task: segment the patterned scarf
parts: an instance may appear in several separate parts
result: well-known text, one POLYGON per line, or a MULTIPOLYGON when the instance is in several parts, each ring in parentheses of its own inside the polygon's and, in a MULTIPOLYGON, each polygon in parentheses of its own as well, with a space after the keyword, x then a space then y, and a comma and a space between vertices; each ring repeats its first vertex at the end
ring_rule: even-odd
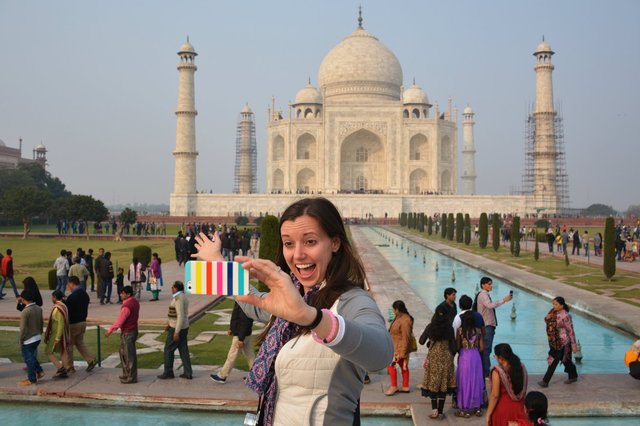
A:
MULTIPOLYGON (((298 332, 299 326, 280 318, 276 318, 268 332, 267 336, 261 345, 256 358, 247 378, 246 383, 247 387, 262 396, 263 404, 260 408, 264 426, 269 426, 273 424, 273 419, 277 387, 274 364, 278 353, 283 346, 298 332)), ((304 299, 307 304, 320 287, 319 284, 310 290, 304 295, 304 299)), ((301 284, 293 274, 291 275, 292 280, 297 289, 301 289, 301 284)))
POLYGON ((556 351, 562 349, 563 345, 560 336, 558 328, 557 319, 557 312, 552 308, 545 318, 548 341, 550 349, 556 351))
POLYGON ((65 354, 71 345, 70 331, 69 320, 69 316, 67 307, 64 303, 60 301, 56 301, 51 312, 50 316, 45 333, 44 339, 47 343, 51 337, 53 330, 53 315, 56 310, 60 312, 63 318, 63 324, 64 322, 62 337, 61 335, 60 346, 61 354, 65 354))

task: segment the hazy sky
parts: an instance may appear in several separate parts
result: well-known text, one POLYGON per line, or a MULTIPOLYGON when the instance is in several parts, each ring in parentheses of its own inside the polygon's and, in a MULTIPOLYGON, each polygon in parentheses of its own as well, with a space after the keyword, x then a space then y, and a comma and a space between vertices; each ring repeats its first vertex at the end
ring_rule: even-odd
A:
MULTIPOLYGON (((188 34, 198 54, 196 80, 198 189, 226 193, 233 190, 236 126, 240 110, 247 101, 255 113, 258 144, 258 186, 265 191, 266 113, 272 94, 283 111, 309 78, 317 86, 317 71, 324 55, 357 27, 357 5, 363 3, 364 27, 395 53, 403 67, 405 87, 414 79, 443 110, 450 95, 460 111, 468 104, 475 110, 477 192, 481 194, 506 194, 520 186, 524 157, 524 126, 527 110, 535 95, 534 51, 543 35, 554 51, 554 98, 563 116, 571 205, 580 208, 599 201, 619 209, 640 203, 638 126, 634 124, 640 98, 640 1, 479 1, 475 0, 441 1, 174 1, 0 0, 0 38, 4 50, 0 60, 0 139, 14 148, 23 137, 23 153, 30 158, 32 148, 41 141, 48 148, 49 171, 66 183, 73 193, 90 194, 109 204, 141 202, 167 203, 173 188, 173 178, 178 74, 176 53, 188 34)), ((462 132, 460 128, 458 148, 462 147, 462 132)))

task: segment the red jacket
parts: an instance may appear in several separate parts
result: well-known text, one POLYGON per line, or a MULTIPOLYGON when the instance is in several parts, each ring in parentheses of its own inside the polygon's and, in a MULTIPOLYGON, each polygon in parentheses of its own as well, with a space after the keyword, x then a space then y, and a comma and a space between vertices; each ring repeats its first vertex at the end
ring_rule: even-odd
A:
POLYGON ((113 325, 109 328, 109 332, 112 332, 120 328, 122 333, 127 333, 135 331, 138 329, 138 321, 140 305, 137 299, 133 296, 132 296, 123 301, 120 313, 113 325))
POLYGON ((2 257, 1 268, 2 276, 9 278, 12 278, 14 274, 13 270, 13 266, 12 257, 9 255, 4 255, 6 256, 2 257))

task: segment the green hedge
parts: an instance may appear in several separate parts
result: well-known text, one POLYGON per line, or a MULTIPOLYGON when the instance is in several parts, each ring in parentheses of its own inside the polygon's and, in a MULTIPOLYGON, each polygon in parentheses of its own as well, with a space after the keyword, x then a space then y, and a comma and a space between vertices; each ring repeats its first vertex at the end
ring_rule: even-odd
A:
POLYGON ((486 213, 481 213, 479 221, 479 244, 480 248, 486 248, 488 241, 488 219, 486 213))

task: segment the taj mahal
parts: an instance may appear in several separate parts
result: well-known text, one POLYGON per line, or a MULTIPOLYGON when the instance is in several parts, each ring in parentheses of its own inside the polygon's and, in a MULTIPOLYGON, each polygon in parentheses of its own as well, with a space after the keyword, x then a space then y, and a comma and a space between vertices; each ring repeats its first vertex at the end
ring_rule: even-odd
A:
POLYGON ((443 212, 465 212, 476 218, 482 213, 555 214, 558 209, 558 196, 554 182, 557 176, 552 79, 551 48, 544 40, 535 50, 536 102, 533 114, 535 140, 532 144, 531 191, 523 195, 476 195, 474 112, 470 106, 464 108, 461 121, 449 98, 444 109, 436 102, 431 103, 425 91, 414 82, 405 88, 402 67, 394 53, 364 28, 360 16, 357 28, 325 56, 318 71, 318 88, 310 83, 300 89, 287 112, 276 110, 274 100, 267 112, 266 171, 266 193, 255 193, 255 130, 251 130, 253 113, 247 104, 242 108, 236 154, 236 190, 231 194, 196 193, 196 116, 194 83, 196 51, 188 40, 180 48, 176 141, 174 190, 170 197, 170 215, 175 216, 208 216, 278 214, 299 197, 319 195, 329 198, 346 217, 395 217, 402 212, 422 212, 428 215, 443 212), (458 170, 458 131, 462 128, 461 171, 458 170))

